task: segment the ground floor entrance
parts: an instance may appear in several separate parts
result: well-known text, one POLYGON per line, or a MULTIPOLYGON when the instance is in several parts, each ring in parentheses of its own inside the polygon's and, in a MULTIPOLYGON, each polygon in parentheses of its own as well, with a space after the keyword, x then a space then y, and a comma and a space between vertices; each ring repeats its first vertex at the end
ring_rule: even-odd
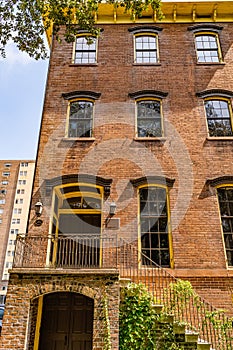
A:
POLYGON ((62 292, 55 293, 52 293, 44 296, 43 303, 43 307, 41 323, 39 346, 39 350, 92 350, 93 324, 94 303, 92 299, 78 293, 62 292))

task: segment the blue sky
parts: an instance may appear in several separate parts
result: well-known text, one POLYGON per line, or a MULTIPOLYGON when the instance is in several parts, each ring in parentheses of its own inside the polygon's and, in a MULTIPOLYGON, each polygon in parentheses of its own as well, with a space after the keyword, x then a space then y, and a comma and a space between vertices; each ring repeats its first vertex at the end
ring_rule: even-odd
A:
POLYGON ((0 159, 35 159, 37 146, 40 123, 42 111, 48 64, 48 60, 44 61, 43 60, 37 61, 31 58, 24 53, 18 51, 13 45, 9 45, 7 51, 7 55, 6 59, 0 59, 0 118, 1 124, 0 133, 0 159))

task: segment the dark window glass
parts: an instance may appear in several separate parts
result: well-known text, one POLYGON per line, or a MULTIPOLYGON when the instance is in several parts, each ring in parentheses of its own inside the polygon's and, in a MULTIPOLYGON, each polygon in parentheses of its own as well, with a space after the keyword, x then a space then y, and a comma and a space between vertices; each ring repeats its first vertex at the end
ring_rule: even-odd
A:
POLYGON ((68 137, 91 137, 92 135, 93 110, 93 102, 87 101, 75 101, 70 103, 69 129, 68 133, 68 137))
POLYGON ((206 100, 205 103, 205 107, 208 127, 210 136, 231 136, 233 135, 232 130, 231 118, 230 114, 228 101, 222 100, 206 100))
POLYGON ((143 256, 142 261, 143 265, 151 265, 158 264, 161 266, 169 267, 170 265, 169 243, 168 232, 168 224, 166 190, 163 188, 151 186, 152 187, 144 188, 140 189, 140 217, 141 239, 141 244, 143 256))
POLYGON ((140 137, 158 137, 162 136, 161 114, 161 110, 160 101, 152 100, 145 100, 143 101, 138 101, 137 104, 137 136, 140 137))
POLYGON ((135 63, 157 63, 158 61, 157 48, 157 37, 154 35, 142 35, 138 36, 135 36, 135 63))
POLYGON ((224 241, 227 258, 228 264, 229 266, 233 266, 233 187, 227 187, 223 188, 219 188, 218 191, 218 197, 220 209, 221 218, 224 241))
POLYGON ((219 50, 218 46, 217 37, 214 35, 209 35, 205 34, 207 35, 197 35, 195 39, 196 41, 197 58, 198 62, 202 62, 206 63, 210 62, 210 63, 214 62, 218 62, 220 61, 219 54, 219 50))
POLYGON ((92 37, 88 37, 84 36, 82 37, 77 37, 76 40, 75 54, 74 63, 81 64, 91 64, 96 63, 96 39, 92 37))

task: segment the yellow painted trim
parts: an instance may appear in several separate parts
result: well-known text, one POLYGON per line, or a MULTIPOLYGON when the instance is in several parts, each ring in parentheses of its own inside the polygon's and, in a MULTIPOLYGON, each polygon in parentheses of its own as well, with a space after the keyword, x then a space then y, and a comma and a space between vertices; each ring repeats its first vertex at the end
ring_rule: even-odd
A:
MULTIPOLYGON (((205 102, 208 101, 224 101, 228 103, 228 109, 230 117, 231 126, 232 132, 233 130, 233 115, 232 106, 230 98, 226 98, 221 96, 217 96, 216 94, 216 96, 204 98, 203 101, 204 106, 205 114, 206 125, 208 133, 208 137, 213 138, 211 137, 214 137, 209 135, 209 131, 206 112, 205 106, 205 102)), ((224 138, 224 136, 213 136, 216 137, 220 137, 224 138)))
MULTIPOLYGON (((59 220, 60 214, 66 214, 68 215, 72 213, 79 214, 97 214, 101 216, 100 239, 100 259, 99 264, 101 268, 102 264, 102 254, 103 256, 102 247, 102 241, 103 219, 102 211, 103 205, 103 195, 104 191, 103 187, 98 185, 80 182, 75 183, 63 184, 55 187, 53 192, 57 195, 59 200, 58 211, 58 216, 54 215, 54 211, 55 195, 54 198, 52 206, 52 213, 50 217, 56 217, 56 230, 55 237, 51 238, 54 244, 53 251, 52 264, 54 264, 56 260, 57 248, 58 243, 56 238, 60 235, 58 234, 59 228, 59 220), (101 208, 97 210, 98 209, 61 209, 60 207, 64 199, 68 198, 77 197, 86 197, 96 198, 101 200, 101 208), (93 188, 97 188, 100 190, 100 194, 84 191, 86 192, 74 192, 63 194, 61 194, 60 189, 75 186, 84 186, 93 188)), ((50 249, 47 250, 48 257, 50 253, 50 249)), ((51 230, 50 233, 51 235, 51 230)))
POLYGON ((151 36, 156 38, 156 43, 157 61, 153 63, 148 63, 152 65, 154 64, 155 65, 160 63, 159 46, 159 41, 158 39, 159 35, 155 33, 151 32, 148 32, 147 31, 143 32, 137 33, 133 35, 134 37, 134 41, 133 39, 134 45, 134 64, 143 65, 144 65, 148 64, 143 62, 141 63, 136 62, 136 38, 138 37, 147 36, 151 36))
MULTIPOLYGON (((224 238, 224 234, 222 226, 222 221, 221 216, 220 205, 218 197, 218 193, 217 195, 218 208, 219 218, 220 226, 221 230, 223 246, 224 250, 224 253, 226 265, 227 268, 232 268, 233 266, 230 265, 229 267, 228 262, 226 251, 225 241, 224 238)), ((233 189, 233 184, 220 184, 222 185, 218 185, 214 188, 219 189, 217 188, 232 187, 233 189)))
POLYGON ((142 269, 143 265, 141 263, 140 257, 140 253, 142 249, 141 244, 141 235, 140 210, 140 189, 145 188, 153 187, 162 188, 166 190, 167 211, 168 233, 169 248, 170 262, 170 268, 174 268, 173 243, 172 240, 171 215, 170 210, 170 204, 169 191, 167 186, 165 185, 159 184, 145 184, 147 185, 142 185, 137 188, 138 208, 138 264, 142 269))
POLYGON ((39 296, 37 314, 36 327, 35 334, 34 345, 33 350, 38 350, 39 346, 40 333, 41 321, 42 317, 43 303, 43 296, 39 296))
MULTIPOLYGON (((223 63, 223 60, 221 47, 218 33, 216 33, 212 31, 201 31, 194 33, 194 35, 195 39, 199 36, 212 36, 216 38, 217 46, 218 56, 219 62, 213 62, 216 63, 223 63)), ((196 43, 196 40, 193 41, 195 41, 195 48, 197 60, 197 63, 203 63, 201 64, 209 63, 213 63, 211 62, 198 62, 198 57, 197 53, 198 51, 196 43)))
POLYGON ((70 109, 71 103, 78 101, 83 102, 81 101, 88 102, 92 102, 93 106, 92 121, 92 132, 90 138, 94 137, 94 121, 95 107, 95 103, 93 99, 87 98, 83 97, 85 98, 75 98, 68 101, 67 114, 66 122, 65 133, 65 137, 68 138, 69 127, 70 113, 70 109))
MULTIPOLYGON (((138 138, 138 122, 137 103, 141 101, 150 101, 152 100, 160 102, 160 107, 161 125, 161 130, 162 132, 160 137, 164 137, 164 121, 163 114, 162 99, 157 98, 152 96, 152 97, 139 98, 135 100, 135 137, 138 138)), ((156 136, 154 137, 150 137, 151 139, 156 138, 154 139, 159 138, 156 136)), ((146 137, 141 137, 141 138, 146 140, 148 138, 146 137)))
POLYGON ((90 34, 86 33, 81 33, 77 35, 76 34, 76 38, 80 37, 84 37, 84 38, 88 36, 89 37, 91 37, 96 40, 96 44, 95 57, 95 62, 93 63, 76 63, 75 60, 76 44, 76 39, 73 43, 72 61, 72 64, 75 64, 83 66, 93 64, 97 64, 97 60, 98 56, 97 54, 98 50, 98 38, 95 37, 90 34))

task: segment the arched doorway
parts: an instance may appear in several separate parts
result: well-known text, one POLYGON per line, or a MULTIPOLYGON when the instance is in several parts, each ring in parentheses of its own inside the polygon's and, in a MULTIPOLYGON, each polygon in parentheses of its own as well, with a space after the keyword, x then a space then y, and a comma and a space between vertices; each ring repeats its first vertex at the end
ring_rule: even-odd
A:
POLYGON ((93 324, 94 300, 78 293, 62 292, 56 292, 44 296, 43 301, 43 307, 40 332, 39 350, 92 350, 93 324))

